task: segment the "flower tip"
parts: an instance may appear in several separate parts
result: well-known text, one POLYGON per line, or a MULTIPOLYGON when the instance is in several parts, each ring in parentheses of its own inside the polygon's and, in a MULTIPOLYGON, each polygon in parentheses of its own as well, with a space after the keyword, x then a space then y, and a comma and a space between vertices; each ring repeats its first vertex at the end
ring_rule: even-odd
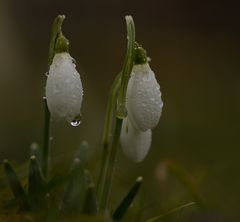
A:
POLYGON ((126 23, 130 25, 130 24, 134 26, 134 24, 133 17, 130 15, 126 15, 125 17, 126 23))
POLYGON ((136 163, 139 163, 143 161, 147 155, 151 145, 152 135, 152 133, 150 129, 144 132, 140 131, 134 127, 130 121, 126 117, 123 121, 123 124, 120 139, 121 144, 124 154, 131 160, 136 163))

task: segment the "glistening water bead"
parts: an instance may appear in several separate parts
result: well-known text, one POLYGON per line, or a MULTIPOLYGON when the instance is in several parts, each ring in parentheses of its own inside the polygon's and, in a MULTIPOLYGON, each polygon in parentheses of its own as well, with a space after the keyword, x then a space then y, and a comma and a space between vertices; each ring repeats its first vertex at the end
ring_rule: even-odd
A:
POLYGON ((71 126, 75 127, 80 125, 81 123, 81 117, 82 119, 81 115, 79 115, 76 117, 70 122, 71 126))
POLYGON ((71 126, 74 126, 75 127, 80 125, 81 123, 81 121, 79 120, 73 120, 72 122, 71 120, 71 124, 70 122, 71 126))

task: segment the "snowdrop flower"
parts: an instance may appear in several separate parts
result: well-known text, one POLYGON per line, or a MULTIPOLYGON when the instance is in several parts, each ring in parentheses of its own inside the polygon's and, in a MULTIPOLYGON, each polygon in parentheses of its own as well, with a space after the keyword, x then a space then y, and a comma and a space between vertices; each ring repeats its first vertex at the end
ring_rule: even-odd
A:
POLYGON ((151 144, 152 137, 152 133, 151 129, 148 129, 148 130, 144 132, 140 131, 134 127, 131 123, 128 118, 124 118, 121 132, 120 141, 124 154, 131 160, 135 162, 141 162, 146 156, 150 148, 151 144))
POLYGON ((74 126, 79 125, 80 121, 79 116, 80 118, 80 111, 82 102, 83 94, 83 90, 81 81, 80 76, 75 67, 74 61, 72 57, 66 52, 61 52, 63 53, 58 53, 54 55, 53 61, 50 67, 49 73, 47 78, 46 89, 46 98, 48 107, 53 119, 57 119, 64 118, 74 126))
POLYGON ((161 97, 160 87, 155 77, 154 73, 149 66, 148 62, 142 64, 138 64, 134 65, 132 71, 131 76, 129 80, 126 97, 126 105, 128 113, 128 116, 132 123, 134 127, 144 132, 155 127, 158 123, 161 115, 163 104, 161 97))

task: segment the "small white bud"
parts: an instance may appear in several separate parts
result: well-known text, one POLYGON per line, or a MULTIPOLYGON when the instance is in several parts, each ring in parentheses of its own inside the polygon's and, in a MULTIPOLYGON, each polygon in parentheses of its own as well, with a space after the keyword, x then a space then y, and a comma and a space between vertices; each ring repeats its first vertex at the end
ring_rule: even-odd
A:
POLYGON ((121 132, 120 141, 124 154, 131 160, 135 162, 141 162, 146 156, 150 148, 151 144, 152 137, 152 133, 150 129, 144 132, 137 130, 139 129, 134 128, 129 119, 125 118, 123 121, 122 129, 121 132))
POLYGON ((161 97, 160 87, 155 77, 154 73, 151 69, 148 63, 144 64, 134 65, 128 85, 126 99, 126 105, 128 113, 128 117, 136 128, 142 131, 145 131, 149 129, 153 129, 158 123, 161 115, 163 104, 161 97))
POLYGON ((73 59, 68 53, 64 52, 62 53, 58 53, 54 55, 53 61, 50 67, 49 73, 47 78, 46 89, 46 98, 48 107, 53 119, 65 118, 68 122, 73 123, 80 115, 80 111, 82 102, 83 92, 82 84, 79 73, 77 71, 74 64, 73 59))

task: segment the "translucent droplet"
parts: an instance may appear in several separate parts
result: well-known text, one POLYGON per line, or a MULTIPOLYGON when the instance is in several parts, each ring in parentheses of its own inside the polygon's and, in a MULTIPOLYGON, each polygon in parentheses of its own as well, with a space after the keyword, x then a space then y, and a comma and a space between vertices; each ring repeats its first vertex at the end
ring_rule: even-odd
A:
POLYGON ((81 123, 81 115, 76 116, 73 120, 72 120, 70 124, 75 127, 80 125, 81 123))
POLYGON ((42 99, 45 100, 46 100, 46 96, 43 96, 42 99))

